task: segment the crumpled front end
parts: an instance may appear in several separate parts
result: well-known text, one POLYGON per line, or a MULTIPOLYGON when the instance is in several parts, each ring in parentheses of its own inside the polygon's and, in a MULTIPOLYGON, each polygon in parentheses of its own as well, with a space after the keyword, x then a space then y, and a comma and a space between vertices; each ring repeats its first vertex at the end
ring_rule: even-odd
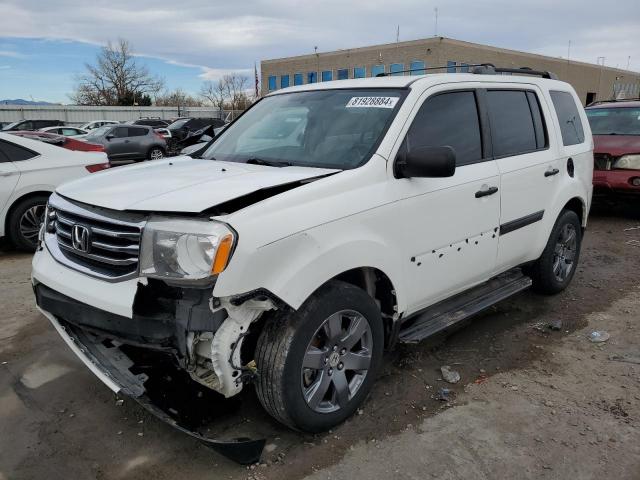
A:
MULTIPOLYGON (((108 249, 97 259, 67 250, 66 225, 60 225, 58 231, 43 231, 41 244, 33 260, 32 282, 38 306, 78 357, 113 391, 131 397, 153 413, 174 426, 200 439, 227 456, 243 463, 257 461, 264 444, 263 440, 241 440, 223 441, 206 438, 181 417, 181 410, 188 410, 190 404, 204 398, 214 403, 235 395, 255 376, 255 365, 252 358, 243 358, 243 341, 255 334, 251 328, 264 312, 277 308, 274 300, 262 295, 248 295, 241 298, 213 298, 215 276, 208 282, 183 285, 131 274, 124 269, 110 269, 111 262, 128 259, 119 263, 127 265, 136 241, 134 228, 122 218, 95 217, 82 222, 91 226, 96 240, 107 246, 120 246, 127 249, 126 255, 108 249), (169 401, 171 389, 194 393, 193 397, 184 394, 169 401), (173 382, 169 386, 162 382, 169 377, 173 382), (179 379, 180 389, 175 386, 179 379)), ((75 222, 70 213, 60 210, 56 221, 68 221, 72 229, 75 222)))

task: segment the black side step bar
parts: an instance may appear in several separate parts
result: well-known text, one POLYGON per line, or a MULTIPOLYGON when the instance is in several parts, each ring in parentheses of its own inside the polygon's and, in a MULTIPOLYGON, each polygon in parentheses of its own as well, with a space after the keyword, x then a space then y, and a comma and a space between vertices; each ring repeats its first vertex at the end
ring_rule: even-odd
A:
POLYGON ((407 327, 401 327, 398 340, 403 343, 416 343, 424 339, 472 316, 502 300, 507 298, 531 286, 532 280, 523 274, 520 269, 514 269, 497 276, 482 284, 436 304, 420 312, 409 317, 402 322, 407 327))

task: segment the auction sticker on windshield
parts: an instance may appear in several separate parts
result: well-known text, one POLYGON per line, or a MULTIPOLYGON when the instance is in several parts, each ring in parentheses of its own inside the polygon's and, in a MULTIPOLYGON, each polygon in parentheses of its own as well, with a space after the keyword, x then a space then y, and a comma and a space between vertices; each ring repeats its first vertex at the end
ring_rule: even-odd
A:
POLYGON ((353 97, 346 103, 346 108, 394 108, 396 104, 400 97, 371 96, 366 97, 353 97))

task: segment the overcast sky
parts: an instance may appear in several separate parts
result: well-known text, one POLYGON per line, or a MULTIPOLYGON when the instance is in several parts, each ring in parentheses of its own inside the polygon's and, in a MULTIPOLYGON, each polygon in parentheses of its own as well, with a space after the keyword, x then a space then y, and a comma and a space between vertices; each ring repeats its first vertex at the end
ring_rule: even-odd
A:
POLYGON ((518 1, 514 0, 436 1, 395 0, 386 2, 341 0, 299 2, 290 0, 246 1, 188 0, 177 1, 110 0, 103 2, 60 0, 0 0, 0 99, 22 97, 65 102, 74 84, 74 75, 82 71, 82 64, 93 59, 99 46, 120 37, 129 40, 151 70, 165 77, 170 88, 181 87, 196 94, 203 79, 214 79, 223 73, 234 71, 252 75, 253 64, 261 59, 311 53, 316 45, 320 52, 396 41, 396 26, 400 24, 400 40, 424 38, 435 35, 434 8, 438 7, 439 17, 437 34, 457 39, 566 58, 568 43, 571 39, 571 59, 595 63, 600 56, 606 57, 606 65, 626 68, 629 55, 631 70, 640 70, 640 0, 554 0, 518 1))

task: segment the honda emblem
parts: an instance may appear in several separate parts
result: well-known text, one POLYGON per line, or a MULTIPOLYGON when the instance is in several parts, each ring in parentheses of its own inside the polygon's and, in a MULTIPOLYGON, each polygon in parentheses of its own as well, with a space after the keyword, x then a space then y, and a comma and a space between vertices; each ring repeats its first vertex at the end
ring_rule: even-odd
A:
POLYGON ((88 253, 90 246, 90 231, 87 227, 78 224, 74 224, 72 228, 72 245, 74 249, 84 253, 88 253))

